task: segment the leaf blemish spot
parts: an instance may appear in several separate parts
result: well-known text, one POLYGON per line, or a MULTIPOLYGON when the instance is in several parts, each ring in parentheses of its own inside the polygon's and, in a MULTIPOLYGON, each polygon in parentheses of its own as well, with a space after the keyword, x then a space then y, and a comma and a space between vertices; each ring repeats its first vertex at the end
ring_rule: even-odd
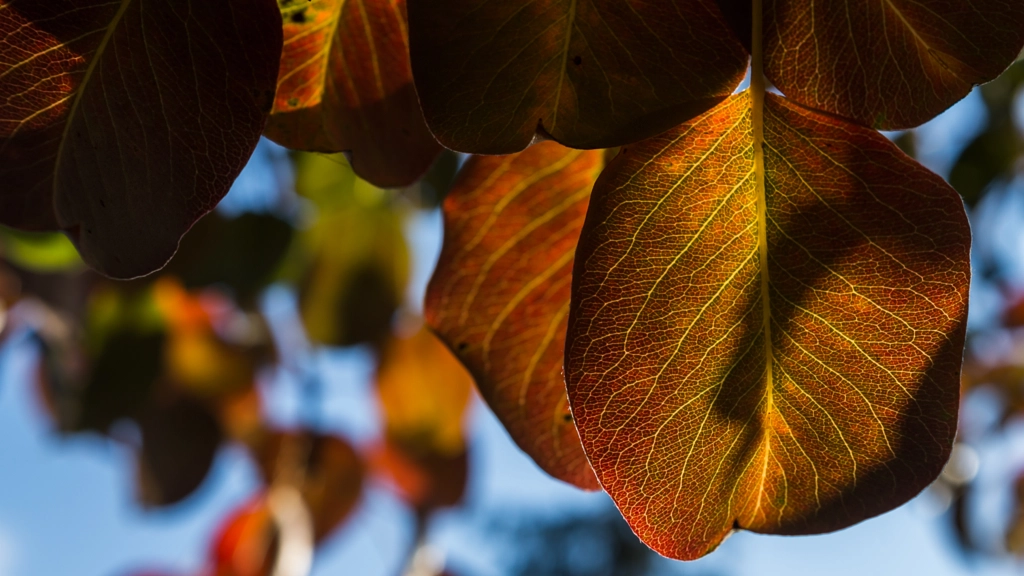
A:
POLYGON ((582 60, 581 56, 578 55, 573 58, 573 63, 578 66, 581 65, 582 61, 582 60))

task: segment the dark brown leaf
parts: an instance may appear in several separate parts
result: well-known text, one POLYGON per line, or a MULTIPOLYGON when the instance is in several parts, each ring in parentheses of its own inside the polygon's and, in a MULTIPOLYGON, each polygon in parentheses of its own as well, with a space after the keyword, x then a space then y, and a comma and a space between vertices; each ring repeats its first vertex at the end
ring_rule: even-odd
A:
POLYGON ((273 0, 161 1, 48 0, 44 2, 0 0, 0 182, 0 222, 22 228, 67 231, 88 264, 107 275, 124 278, 141 275, 159 268, 171 257, 182 234, 221 199, 252 153, 272 104, 282 41, 280 15, 273 0))

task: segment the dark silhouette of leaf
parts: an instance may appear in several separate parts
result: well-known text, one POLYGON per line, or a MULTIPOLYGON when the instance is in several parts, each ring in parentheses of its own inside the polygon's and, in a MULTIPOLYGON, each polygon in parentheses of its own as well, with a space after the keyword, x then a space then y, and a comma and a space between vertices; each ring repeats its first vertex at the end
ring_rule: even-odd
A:
POLYGON ((1011 64, 1024 46, 1024 3, 1014 0, 933 0, 926 3, 909 0, 882 0, 875 2, 846 2, 840 7, 830 0, 764 0, 764 74, 783 94, 797 102, 819 110, 843 116, 879 130, 909 129, 929 120, 966 95, 976 85, 992 80, 1011 64))
POLYGON ((0 222, 24 229, 67 231, 87 263, 106 275, 125 278, 148 273, 162 266, 172 255, 182 234, 221 199, 252 153, 272 105, 281 47, 280 15, 273 0, 176 1, 163 2, 80 0, 49 0, 42 2, 4 0, 0 2, 0 34, 6 48, 0 53, 0 179, 5 183, 0 198, 0 222))
POLYGON ((185 395, 174 394, 160 397, 139 415, 138 422, 142 436, 142 444, 137 463, 138 475, 138 494, 140 501, 149 506, 163 506, 177 503, 191 494, 205 479, 210 469, 222 439, 222 433, 218 422, 208 408, 198 401, 185 395))
POLYGON ((747 57, 711 0, 665 0, 657 2, 610 0, 546 0, 524 3, 499 0, 409 0, 412 63, 417 89, 429 127, 442 144, 457 151, 485 154, 509 154, 525 149, 539 132, 573 148, 602 148, 627 144, 658 133, 696 115, 731 93, 742 77, 747 57))
POLYGON ((150 398, 163 366, 162 358, 166 334, 162 332, 147 333, 127 332, 118 332, 107 338, 99 355, 95 360, 82 396, 74 428, 106 432, 115 421, 122 418, 137 417, 150 398))

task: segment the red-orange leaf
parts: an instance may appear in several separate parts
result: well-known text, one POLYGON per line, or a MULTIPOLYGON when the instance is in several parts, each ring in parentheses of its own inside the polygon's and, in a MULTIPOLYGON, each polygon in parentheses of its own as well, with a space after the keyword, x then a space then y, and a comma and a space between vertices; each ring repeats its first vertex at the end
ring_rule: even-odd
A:
POLYGON ((413 85, 409 58, 404 0, 279 0, 284 21, 284 45, 277 94, 265 135, 288 148, 322 152, 350 151, 353 168, 359 176, 378 186, 395 187, 410 184, 423 174, 440 151, 440 147, 426 128, 413 85))
POLYGON ((412 62, 418 91, 430 129, 446 147, 461 151, 490 154, 509 154, 526 148, 539 130, 573 148, 595 148, 617 146, 657 134, 703 111, 732 92, 742 77, 747 59, 712 0, 537 0, 525 3, 503 0, 410 0, 409 7, 412 62))
POLYGON ((260 494, 236 509, 222 523, 214 537, 210 548, 211 576, 267 576, 272 572, 275 552, 275 535, 276 529, 271 511, 268 506, 265 494, 260 494))
MULTIPOLYGON (((848 1, 839 6, 832 0, 764 0, 765 75, 787 96, 808 106, 847 117, 876 128, 890 130, 917 127, 965 96, 973 86, 991 80, 1011 64, 1024 46, 1024 3, 1020 0, 900 0, 848 1)), ((744 2, 729 2, 738 7, 744 2)))
POLYGON ((568 394, 584 446, 599 479, 639 535, 659 553, 691 559, 711 551, 735 526, 761 532, 796 534, 836 530, 890 509, 911 498, 938 474, 948 456, 955 430, 969 275, 969 229, 960 198, 947 184, 905 155, 880 134, 768 95, 761 124, 755 98, 744 92, 680 128, 624 150, 597 182, 577 253, 566 357, 568 394), (763 165, 754 153, 763 148, 763 165))
POLYGON ((147 273, 167 262, 183 233, 223 197, 254 149, 273 100, 281 43, 280 16, 272 0, 240 0, 204 1, 0 0, 0 211, 0 222, 18 227, 67 230, 88 263, 109 276, 128 277, 147 273))
POLYGON ((588 489, 599 487, 584 455, 568 409, 562 367, 568 314, 573 256, 592 187, 604 163, 601 151, 574 151, 546 141, 513 156, 477 156, 468 160, 444 203, 445 245, 427 293, 426 310, 429 323, 475 376, 479 390, 518 445, 552 476, 588 489))

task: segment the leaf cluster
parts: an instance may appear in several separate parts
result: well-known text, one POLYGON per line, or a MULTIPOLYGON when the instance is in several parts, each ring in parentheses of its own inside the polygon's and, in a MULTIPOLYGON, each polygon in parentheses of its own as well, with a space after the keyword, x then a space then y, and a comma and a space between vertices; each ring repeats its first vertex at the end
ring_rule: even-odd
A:
MULTIPOLYGON (((62 231, 89 266, 108 277, 131 278, 163 267, 193 224, 167 274, 178 277, 114 285, 88 272, 88 298, 71 298, 82 325, 50 329, 53 366, 75 366, 81 375, 52 380, 54 413, 71 428, 107 428, 119 415, 137 419, 145 440, 169 438, 145 423, 146 410, 191 398, 212 412, 211 439, 220 427, 251 441, 262 434, 219 417, 270 360, 270 339, 231 331, 255 316, 254 299, 275 271, 298 287, 300 314, 309 339, 328 346, 367 343, 380 352, 379 395, 385 407, 385 445, 376 456, 420 514, 458 500, 466 466, 459 422, 468 390, 446 352, 426 332, 396 344, 393 320, 409 272, 393 189, 419 183, 420 197, 443 201, 445 245, 427 296, 426 321, 471 373, 482 395, 519 445, 550 474, 585 489, 604 489, 645 544, 671 558, 692 559, 708 553, 737 528, 786 535, 837 530, 902 505, 940 474, 955 440, 970 277, 970 231, 964 206, 1014 171, 1020 141, 1005 110, 1015 91, 994 83, 981 90, 992 111, 987 129, 963 151, 946 184, 877 131, 916 128, 1004 71, 1024 48, 1024 5, 1017 0, 833 3, 822 0, 544 0, 522 3, 487 0, 225 0, 158 3, 0 0, 0 95, 0 223, 26 230, 62 231), (291 149, 320 153, 296 155, 296 189, 319 217, 301 229, 268 219, 200 220, 227 192, 262 134, 291 149), (227 286, 227 302, 195 291, 213 284, 227 286), (447 190, 458 161, 441 147, 471 155, 447 190), (455 386, 423 395, 421 380, 455 386), (333 168, 337 154, 345 154, 352 173, 333 168)), ((11 232, 4 253, 20 259, 33 249, 11 232)), ((274 518, 272 498, 242 516, 274 518)), ((145 478, 164 468, 143 457, 145 478)), ((158 501, 180 492, 161 488, 158 501)))

